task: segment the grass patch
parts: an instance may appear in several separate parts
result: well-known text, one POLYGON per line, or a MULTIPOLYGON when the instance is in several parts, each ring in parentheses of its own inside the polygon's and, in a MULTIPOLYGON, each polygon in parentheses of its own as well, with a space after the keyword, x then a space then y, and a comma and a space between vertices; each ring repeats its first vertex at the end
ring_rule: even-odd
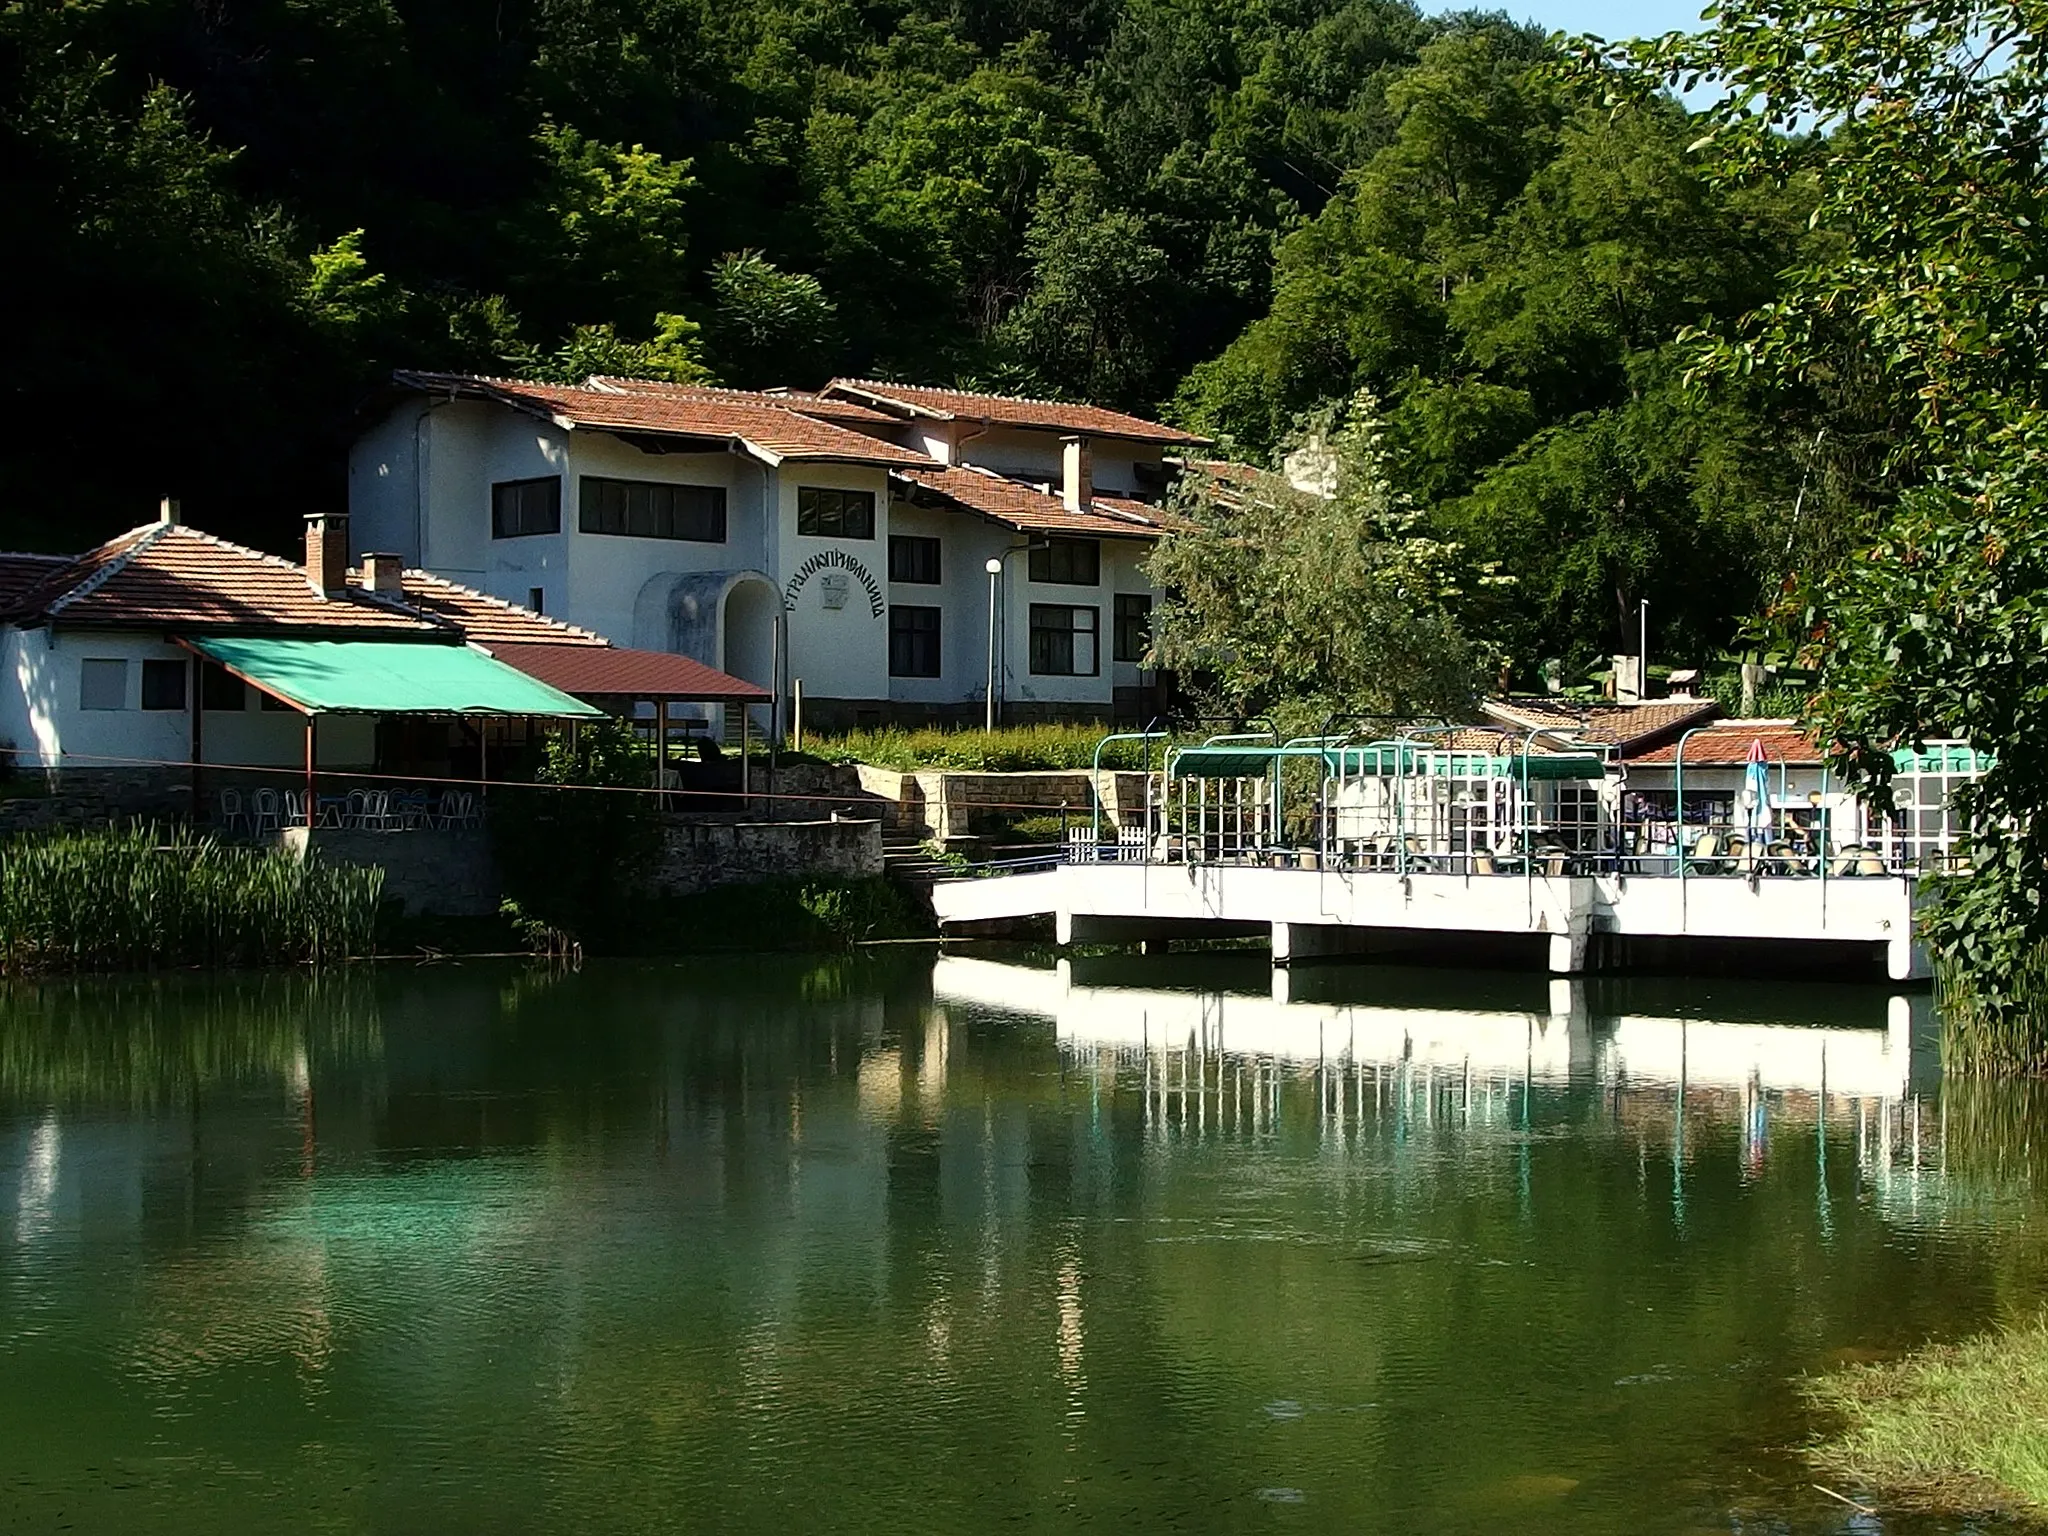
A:
POLYGON ((1810 1382, 1805 1390, 1813 1406, 1838 1418, 1842 1427, 1810 1451, 1815 1464, 1829 1474, 1886 1491, 1911 1503, 1958 1513, 1996 1511, 2048 1514, 2048 1318, 1955 1345, 1931 1346, 1897 1362, 1848 1367, 1810 1382))
POLYGON ((25 835, 0 848, 0 969, 11 975, 74 971, 136 971, 176 966, 255 967, 331 962, 371 952, 384 879, 382 869, 334 865, 272 851, 231 846, 184 828, 141 825, 25 835))
MULTIPOLYGON (((1099 725, 1047 724, 1006 727, 989 734, 973 728, 885 728, 829 737, 806 737, 803 755, 835 764, 861 763, 901 771, 928 769, 995 772, 1089 768, 1108 727, 1099 725)), ((1140 742, 1119 742, 1104 750, 1103 767, 1140 767, 1140 742)), ((1151 748, 1155 765, 1161 748, 1155 741, 1151 748)))

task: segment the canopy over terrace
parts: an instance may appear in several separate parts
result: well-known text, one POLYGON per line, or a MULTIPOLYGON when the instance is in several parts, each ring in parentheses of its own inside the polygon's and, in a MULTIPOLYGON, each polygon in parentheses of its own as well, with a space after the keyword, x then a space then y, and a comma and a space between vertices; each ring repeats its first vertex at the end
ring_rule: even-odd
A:
POLYGON ((1225 736, 1168 753, 1163 774, 1170 791, 1164 796, 1162 844, 1168 859, 1237 861, 1282 852, 1336 866, 1423 868, 1496 866, 1496 855, 1521 859, 1540 852, 1574 853, 1589 850, 1601 837, 1605 754, 1544 741, 1545 732, 1446 726, 1374 741, 1315 736, 1282 742, 1225 736), (1289 844, 1306 836, 1313 855, 1289 844))
MULTIPOLYGON (((471 646, 414 642, 291 639, 263 637, 186 637, 180 643, 239 679, 305 716, 306 825, 312 826, 317 812, 315 789, 316 721, 322 715, 416 716, 569 719, 602 719, 604 712, 471 646)), ((195 739, 194 762, 200 761, 199 744, 195 739)))

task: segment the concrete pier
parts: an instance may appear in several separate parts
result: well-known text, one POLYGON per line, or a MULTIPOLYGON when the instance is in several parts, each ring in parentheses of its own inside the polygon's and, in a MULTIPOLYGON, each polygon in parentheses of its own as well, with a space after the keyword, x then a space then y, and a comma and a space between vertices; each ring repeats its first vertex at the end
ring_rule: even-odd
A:
POLYGON ((1402 874, 1221 865, 1096 863, 1065 865, 999 877, 941 882, 932 891, 941 929, 956 933, 1032 915, 1051 915, 1060 944, 1152 942, 1181 937, 1270 936, 1275 961, 1283 965, 1368 953, 1402 930, 1439 934, 1522 935, 1545 938, 1544 962, 1551 975, 1570 976, 1587 970, 1593 937, 1687 939, 1882 947, 1887 972, 1894 981, 1923 980, 1929 973, 1926 952, 1914 937, 1915 889, 1910 879, 1888 876, 1861 878, 1699 876, 1402 874))

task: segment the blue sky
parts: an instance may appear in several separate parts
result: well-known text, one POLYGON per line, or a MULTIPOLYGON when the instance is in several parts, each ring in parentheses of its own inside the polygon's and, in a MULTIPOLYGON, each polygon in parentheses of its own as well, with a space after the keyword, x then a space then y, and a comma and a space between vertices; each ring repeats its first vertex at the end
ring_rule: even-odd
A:
MULTIPOLYGON (((1612 40, 1628 37, 1653 35, 1678 28, 1697 28, 1703 0, 1493 0, 1492 5, 1483 0, 1475 8, 1500 8, 1517 20, 1529 19, 1549 29, 1575 33, 1588 32, 1612 40)), ((1467 7, 1438 5, 1430 9, 1463 9, 1467 7)))

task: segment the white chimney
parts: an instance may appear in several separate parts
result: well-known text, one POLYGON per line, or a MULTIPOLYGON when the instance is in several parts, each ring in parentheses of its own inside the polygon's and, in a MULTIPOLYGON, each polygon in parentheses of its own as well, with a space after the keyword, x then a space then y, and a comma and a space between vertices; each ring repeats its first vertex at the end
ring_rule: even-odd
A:
POLYGON ((167 526, 175 526, 181 524, 181 503, 175 498, 167 496, 161 499, 160 510, 160 523, 167 526))
POLYGON ((1062 502, 1069 512, 1083 513, 1092 508, 1092 450, 1089 440, 1081 435, 1062 438, 1063 461, 1062 502))
POLYGON ((396 597, 403 595, 402 573, 403 565, 401 556, 391 553, 365 553, 362 562, 365 586, 374 593, 396 597))

